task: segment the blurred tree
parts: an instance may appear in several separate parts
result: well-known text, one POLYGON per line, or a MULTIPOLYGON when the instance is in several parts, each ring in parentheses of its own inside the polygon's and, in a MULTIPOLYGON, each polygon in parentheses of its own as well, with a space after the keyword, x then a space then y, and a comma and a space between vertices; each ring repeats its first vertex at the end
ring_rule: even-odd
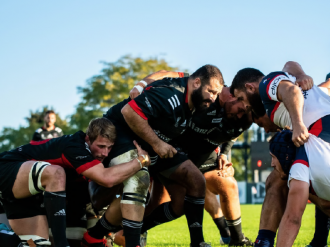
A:
POLYGON ((127 55, 114 62, 109 63, 103 62, 105 67, 99 75, 94 76, 87 81, 87 85, 84 87, 78 87, 78 93, 82 94, 82 102, 79 103, 76 108, 76 113, 71 116, 70 125, 76 130, 85 130, 87 127, 90 120, 96 117, 100 117, 113 105, 125 99, 129 96, 129 92, 135 84, 149 74, 161 70, 177 71, 179 68, 169 66, 165 60, 156 58, 144 59, 137 57, 135 58, 127 55))
MULTIPOLYGON (((46 110, 54 109, 44 106, 41 111, 37 110, 36 112, 31 111, 29 116, 24 119, 27 121, 27 127, 23 127, 21 126, 17 129, 6 127, 3 129, 0 135, 0 153, 6 151, 7 151, 20 146, 28 143, 31 141, 33 134, 37 129, 43 125, 43 121, 46 110)), ((72 133, 72 132, 66 120, 61 119, 57 113, 56 115, 56 125, 62 129, 64 134, 68 134, 72 133)))

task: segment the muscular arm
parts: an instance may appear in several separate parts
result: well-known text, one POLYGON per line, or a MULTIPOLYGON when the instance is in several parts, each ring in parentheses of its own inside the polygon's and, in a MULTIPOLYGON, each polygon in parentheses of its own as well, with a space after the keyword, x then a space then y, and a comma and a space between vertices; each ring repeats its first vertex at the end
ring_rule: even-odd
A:
POLYGON ((104 168, 103 164, 101 163, 83 172, 82 175, 86 177, 100 185, 104 187, 108 187, 109 188, 121 183, 125 180, 133 175, 138 171, 142 168, 141 167, 139 163, 136 159, 134 159, 129 162, 113 166, 108 168, 104 168))
POLYGON ((291 61, 287 62, 282 70, 284 72, 286 72, 296 77, 296 84, 300 86, 303 90, 308 90, 312 88, 314 84, 313 81, 313 80, 310 76, 306 75, 299 63, 291 61))
MULTIPOLYGON (((147 84, 148 85, 157 80, 160 80, 166 77, 174 78, 179 77, 180 77, 179 72, 175 72, 163 70, 161 70, 147 76, 143 79, 147 84)), ((139 82, 138 82, 132 89, 130 92, 130 98, 133 99, 137 97, 140 93, 136 86, 141 86, 143 89, 145 86, 143 83, 139 82)), ((142 90, 141 87, 140 89, 142 90)))
POLYGON ((303 213, 305 209, 309 194, 309 184, 305 182, 293 179, 290 183, 290 187, 286 209, 281 221, 278 233, 277 242, 277 246, 284 247, 290 247, 292 246, 297 235, 301 224, 301 220, 303 213))
POLYGON ((170 145, 164 142, 160 139, 158 137, 148 123, 148 121, 144 119, 140 116, 133 110, 129 104, 126 104, 122 109, 122 113, 125 120, 131 129, 141 138, 151 145, 155 152, 162 158, 166 158, 170 157, 171 158, 177 151, 170 145))
POLYGON ((295 145, 298 147, 308 140, 308 131, 306 127, 303 122, 303 116, 302 118, 303 111, 304 99, 302 94, 300 88, 296 86, 289 81, 281 81, 278 87, 277 96, 278 100, 283 102, 290 115, 292 124, 293 132, 293 137, 292 139, 295 145))

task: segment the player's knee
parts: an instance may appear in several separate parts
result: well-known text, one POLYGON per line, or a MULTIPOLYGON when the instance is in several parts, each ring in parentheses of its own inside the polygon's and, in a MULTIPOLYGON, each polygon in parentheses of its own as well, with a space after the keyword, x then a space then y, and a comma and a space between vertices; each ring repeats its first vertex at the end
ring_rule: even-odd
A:
POLYGON ((143 168, 131 177, 124 181, 123 195, 122 198, 121 203, 124 204, 132 204, 141 206, 145 207, 146 200, 148 189, 149 189, 150 179, 148 170, 145 168, 143 168))
POLYGON ((47 239, 45 239, 39 236, 35 235, 19 235, 19 239, 20 238, 23 245, 24 246, 50 246, 51 244, 51 242, 47 239))
POLYGON ((59 166, 53 165, 48 167, 45 170, 43 178, 45 179, 46 183, 46 187, 48 186, 53 188, 54 189, 65 190, 66 174, 63 168, 59 166))

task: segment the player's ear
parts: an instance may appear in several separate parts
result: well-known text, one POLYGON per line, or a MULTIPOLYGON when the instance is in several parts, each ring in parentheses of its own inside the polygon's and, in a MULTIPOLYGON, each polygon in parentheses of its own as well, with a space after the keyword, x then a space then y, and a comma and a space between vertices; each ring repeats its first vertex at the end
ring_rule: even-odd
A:
POLYGON ((85 138, 85 142, 89 144, 90 146, 90 140, 88 135, 86 135, 85 138))
POLYGON ((254 83, 246 83, 245 86, 247 92, 251 93, 255 93, 255 88, 253 84, 254 83))
POLYGON ((193 82, 193 86, 196 90, 197 89, 201 86, 201 82, 200 77, 199 79, 198 77, 194 79, 193 82))

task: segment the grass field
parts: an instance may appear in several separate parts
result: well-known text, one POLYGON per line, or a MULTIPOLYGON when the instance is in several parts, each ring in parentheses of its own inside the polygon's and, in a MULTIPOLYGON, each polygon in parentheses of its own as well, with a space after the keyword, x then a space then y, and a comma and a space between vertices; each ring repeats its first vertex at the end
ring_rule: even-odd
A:
MULTIPOLYGON (((148 236, 148 247, 162 247, 189 246, 189 234, 185 217, 181 217, 180 219, 173 221, 150 230, 148 236)), ((245 235, 254 241, 256 239, 258 232, 259 219, 261 210, 261 205, 241 205, 242 215, 242 221, 243 231, 245 235)), ((314 211, 315 209, 313 205, 308 205, 304 214, 299 234, 295 242, 294 246, 306 246, 312 239, 314 232, 314 211)), ((220 236, 216 227, 208 213, 205 210, 204 217, 204 236, 206 241, 212 243, 212 246, 220 246, 219 241, 220 236)))

